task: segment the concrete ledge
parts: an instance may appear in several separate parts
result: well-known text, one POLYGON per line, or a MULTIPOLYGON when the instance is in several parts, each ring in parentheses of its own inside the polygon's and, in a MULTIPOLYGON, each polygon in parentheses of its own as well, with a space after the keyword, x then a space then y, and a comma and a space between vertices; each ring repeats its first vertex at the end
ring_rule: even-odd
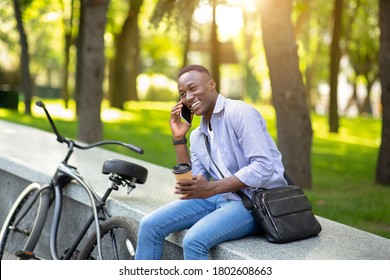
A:
MULTIPOLYGON (((262 236, 253 236, 220 244, 210 251, 210 259, 264 259, 327 260, 346 259, 350 260, 363 259, 390 259, 390 240, 326 219, 318 217, 323 229, 318 237, 282 245, 268 243, 262 236)), ((28 182, 46 182, 55 171, 56 167, 65 155, 66 147, 58 143, 53 134, 28 127, 18 125, 0 120, 0 224, 4 221, 6 213, 18 195, 28 182)), ((138 223, 145 214, 177 198, 173 193, 174 179, 170 170, 153 164, 101 149, 94 149, 89 151, 75 151, 70 163, 78 167, 79 171, 94 187, 98 194, 103 194, 107 185, 107 176, 100 173, 104 160, 111 158, 116 158, 130 161, 143 166, 149 170, 148 181, 143 185, 139 185, 128 197, 124 190, 120 190, 112 195, 107 207, 111 214, 129 217, 138 223)), ((71 229, 77 228, 83 218, 77 214, 89 208, 86 196, 79 188, 71 184, 64 192, 67 199, 63 215, 65 223, 59 227, 63 229, 65 235, 69 235, 71 229)), ((182 259, 181 243, 184 232, 170 235, 167 239, 164 257, 168 259, 182 259)), ((48 243, 48 229, 40 241, 44 252, 44 243, 48 243)))

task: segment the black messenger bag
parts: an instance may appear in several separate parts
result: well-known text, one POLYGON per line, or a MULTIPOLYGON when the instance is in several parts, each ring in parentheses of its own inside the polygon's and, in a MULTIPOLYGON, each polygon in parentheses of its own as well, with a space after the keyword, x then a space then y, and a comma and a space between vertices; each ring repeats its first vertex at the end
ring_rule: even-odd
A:
POLYGON ((241 197, 244 205, 251 213, 265 235, 266 239, 270 242, 275 243, 285 243, 302 239, 318 235, 321 232, 322 228, 312 211, 312 205, 302 190, 298 186, 292 185, 282 187, 256 192, 251 201, 246 194, 241 191, 234 192, 241 197))
MULTIPOLYGON (((312 211, 312 206, 305 194, 298 186, 294 185, 292 181, 285 172, 284 176, 289 185, 281 187, 259 191, 254 194, 252 202, 245 193, 240 190, 234 192, 240 196, 244 205, 250 212, 264 233, 267 240, 272 243, 286 243, 318 235, 321 232, 322 228, 312 211)), ((211 160, 220 174, 223 179, 225 177, 212 158, 206 134, 204 136, 205 144, 211 160)))

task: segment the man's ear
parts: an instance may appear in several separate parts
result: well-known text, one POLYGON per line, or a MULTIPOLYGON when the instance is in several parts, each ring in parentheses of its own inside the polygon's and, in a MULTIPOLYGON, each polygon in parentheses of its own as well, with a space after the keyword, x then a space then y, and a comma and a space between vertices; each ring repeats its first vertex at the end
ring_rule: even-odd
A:
POLYGON ((216 86, 216 82, 212 79, 209 81, 209 85, 212 90, 215 90, 216 86))

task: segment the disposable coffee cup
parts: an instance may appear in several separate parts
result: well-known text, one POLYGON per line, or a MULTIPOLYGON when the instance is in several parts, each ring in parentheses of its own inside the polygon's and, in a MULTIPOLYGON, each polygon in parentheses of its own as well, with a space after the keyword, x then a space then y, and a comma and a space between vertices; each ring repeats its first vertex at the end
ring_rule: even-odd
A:
POLYGON ((183 180, 192 180, 192 169, 190 164, 188 163, 182 163, 175 165, 172 171, 176 178, 176 181, 183 180))

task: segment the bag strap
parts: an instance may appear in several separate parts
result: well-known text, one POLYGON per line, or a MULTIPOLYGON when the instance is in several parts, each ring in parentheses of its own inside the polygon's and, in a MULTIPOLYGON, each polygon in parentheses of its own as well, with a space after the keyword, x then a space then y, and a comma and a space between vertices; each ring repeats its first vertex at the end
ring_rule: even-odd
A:
POLYGON ((295 185, 291 178, 288 176, 286 172, 284 172, 283 176, 286 181, 287 181, 288 185, 295 185))
MULTIPOLYGON (((255 207, 251 200, 250 199, 245 193, 240 190, 238 190, 234 192, 234 193, 240 196, 245 207, 246 208, 250 211, 254 209, 255 207)), ((207 151, 212 162, 221 176, 221 178, 225 178, 224 174, 222 172, 211 156, 210 147, 208 140, 208 138, 206 134, 203 134, 206 147, 207 151)))
MULTIPOLYGON (((251 200, 248 196, 247 194, 240 190, 236 190, 238 191, 234 191, 234 193, 240 196, 245 207, 246 208, 250 211, 252 211, 255 207, 254 203, 251 200)), ((210 147, 208 140, 208 138, 206 134, 203 134, 206 147, 207 151, 212 162, 221 176, 221 178, 225 178, 224 174, 222 172, 211 156, 210 147)), ((291 179, 287 174, 288 173, 284 172, 283 176, 289 185, 294 185, 293 181, 291 179)))
POLYGON ((206 134, 203 134, 206 147, 208 153, 211 160, 213 164, 214 165, 221 176, 221 178, 225 178, 225 177, 222 172, 217 165, 211 156, 210 147, 208 140, 208 138, 206 134))

